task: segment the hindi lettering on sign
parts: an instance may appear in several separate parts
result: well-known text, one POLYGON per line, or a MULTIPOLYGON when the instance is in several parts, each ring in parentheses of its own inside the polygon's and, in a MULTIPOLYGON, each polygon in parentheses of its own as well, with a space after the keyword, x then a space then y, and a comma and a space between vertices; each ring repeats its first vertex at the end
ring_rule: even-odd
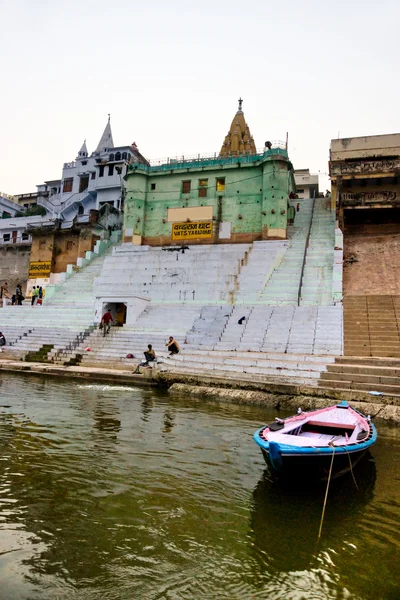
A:
POLYGON ((186 240, 196 238, 212 238, 213 232, 213 225, 212 221, 200 221, 196 222, 176 222, 172 224, 172 240, 186 240))
POLYGON ((46 278, 50 276, 51 270, 51 261, 36 261, 30 263, 29 268, 29 279, 40 278, 46 278))

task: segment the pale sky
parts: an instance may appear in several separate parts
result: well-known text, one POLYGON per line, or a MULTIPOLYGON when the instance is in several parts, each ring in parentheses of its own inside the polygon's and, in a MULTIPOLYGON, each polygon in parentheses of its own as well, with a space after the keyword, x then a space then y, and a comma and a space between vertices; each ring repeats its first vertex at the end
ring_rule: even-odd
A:
POLYGON ((235 112, 239 95, 244 99, 243 110, 258 148, 267 140, 283 140, 289 132, 289 154, 295 168, 306 168, 324 174, 320 187, 326 189, 330 139, 342 137, 399 132, 400 107, 399 50, 400 4, 397 0, 336 0, 330 3, 323 0, 254 0, 250 2, 234 0, 203 0, 197 3, 180 0, 115 0, 0 0, 1 48, 1 96, 0 190, 9 194, 33 192, 42 181, 61 177, 62 163, 73 160, 86 137, 89 153, 95 149, 110 113, 115 145, 126 145, 135 141, 147 159, 219 151, 235 112))

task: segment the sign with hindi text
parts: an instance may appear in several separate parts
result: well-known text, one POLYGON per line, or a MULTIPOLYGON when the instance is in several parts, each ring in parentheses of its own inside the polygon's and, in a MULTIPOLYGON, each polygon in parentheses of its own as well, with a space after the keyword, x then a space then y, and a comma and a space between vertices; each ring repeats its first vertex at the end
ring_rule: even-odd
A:
POLYGON ((46 278, 50 276, 51 270, 51 261, 37 261, 33 262, 30 262, 29 269, 29 279, 42 278, 46 278))
POLYGON ((210 221, 184 222, 176 222, 172 224, 172 240, 188 240, 196 238, 212 238, 213 232, 213 223, 210 219, 210 221))

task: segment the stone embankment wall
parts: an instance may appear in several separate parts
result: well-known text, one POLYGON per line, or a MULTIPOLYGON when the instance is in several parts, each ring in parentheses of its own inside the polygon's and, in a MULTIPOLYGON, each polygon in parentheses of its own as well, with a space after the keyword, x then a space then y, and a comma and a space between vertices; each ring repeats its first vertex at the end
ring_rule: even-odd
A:
POLYGON ((0 285, 7 281, 10 293, 14 293, 15 289, 17 283, 21 283, 23 290, 28 278, 31 245, 12 245, 8 245, 0 246, 0 285))
MULTIPOLYGON (((252 405, 296 412, 299 406, 305 411, 312 410, 328 406, 339 400, 331 397, 321 397, 307 394, 306 392, 298 394, 280 394, 258 391, 208 386, 196 386, 179 383, 174 383, 169 389, 169 393, 190 398, 197 397, 206 398, 210 401, 229 402, 236 404, 252 405)), ((400 406, 382 403, 351 400, 351 405, 361 412, 395 424, 400 424, 400 406)))

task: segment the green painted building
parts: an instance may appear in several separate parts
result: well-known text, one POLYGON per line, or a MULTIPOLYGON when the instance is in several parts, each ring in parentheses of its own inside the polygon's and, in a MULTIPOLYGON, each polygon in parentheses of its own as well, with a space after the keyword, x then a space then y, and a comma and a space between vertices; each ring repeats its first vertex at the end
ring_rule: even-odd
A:
POLYGON ((294 210, 289 204, 289 194, 295 191, 293 168, 284 143, 275 144, 267 142, 263 152, 257 152, 239 102, 238 110, 219 154, 212 157, 198 157, 169 160, 157 165, 130 164, 126 176, 127 185, 124 218, 124 241, 155 246, 188 243, 240 243, 271 239, 286 239, 288 219, 294 218, 294 210))

